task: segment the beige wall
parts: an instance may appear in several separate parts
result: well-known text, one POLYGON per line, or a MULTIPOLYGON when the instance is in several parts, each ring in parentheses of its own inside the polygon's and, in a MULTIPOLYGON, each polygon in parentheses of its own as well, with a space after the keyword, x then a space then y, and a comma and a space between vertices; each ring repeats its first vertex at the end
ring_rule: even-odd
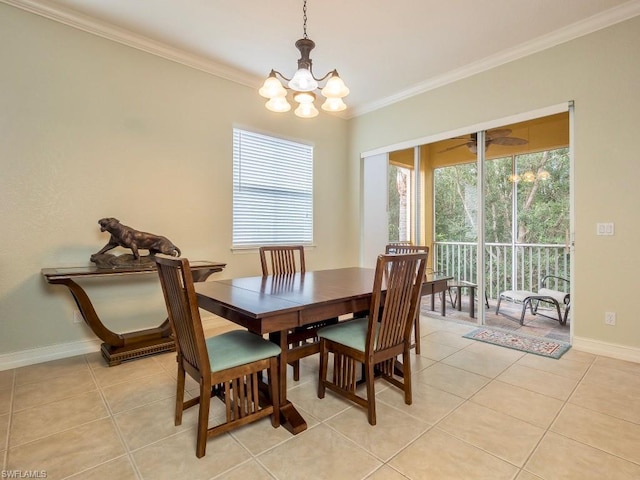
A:
POLYGON ((638 176, 640 172, 640 156, 637 139, 640 128, 640 16, 628 21, 559 46, 354 119, 351 123, 351 172, 357 178, 361 163, 360 153, 480 123, 575 100, 575 246, 574 295, 572 303, 576 344, 587 346, 594 343, 640 358, 640 324, 636 299, 640 261, 636 246, 640 237, 638 176), (595 236, 597 222, 615 222, 615 237, 595 236), (614 327, 604 325, 604 311, 616 311, 618 324, 614 327))
MULTIPOLYGON (((259 274, 258 253, 231 253, 232 202, 232 127, 239 126, 314 143, 314 235, 316 247, 307 252, 308 268, 316 269, 357 264, 357 243, 350 245, 343 234, 351 221, 345 209, 349 184, 345 175, 347 152, 347 121, 324 114, 311 121, 301 121, 291 113, 280 116, 267 111, 256 91, 0 3, 0 221, 3 237, 0 253, 0 354, 96 338, 85 325, 72 324, 73 300, 65 287, 48 285, 40 274, 42 267, 89 264, 89 256, 107 243, 107 235, 100 232, 96 220, 110 215, 135 228, 168 236, 189 259, 207 259, 227 262, 229 267, 215 278, 259 274)), ((108 326, 119 332, 157 325, 165 315, 159 284, 153 276, 122 282, 87 282, 97 310, 108 326)))

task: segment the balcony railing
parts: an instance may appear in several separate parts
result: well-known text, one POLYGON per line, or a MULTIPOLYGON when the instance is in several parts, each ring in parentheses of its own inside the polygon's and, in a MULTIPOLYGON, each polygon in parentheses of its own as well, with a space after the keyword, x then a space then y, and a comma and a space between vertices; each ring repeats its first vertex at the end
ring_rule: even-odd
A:
MULTIPOLYGON (((537 291, 544 275, 552 275, 570 279, 569 251, 565 245, 549 244, 520 244, 486 243, 485 248, 485 290, 489 298, 496 299, 500 292, 507 290, 524 290, 537 291)), ((477 281, 477 244, 470 242, 434 242, 434 270, 451 275, 457 280, 477 281)), ((568 291, 569 286, 555 280, 547 288, 568 291)))

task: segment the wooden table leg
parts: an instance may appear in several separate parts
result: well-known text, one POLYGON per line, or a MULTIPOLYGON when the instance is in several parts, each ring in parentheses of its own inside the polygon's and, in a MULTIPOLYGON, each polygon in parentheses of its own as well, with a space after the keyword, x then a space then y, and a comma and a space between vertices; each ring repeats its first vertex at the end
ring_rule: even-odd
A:
POLYGON ((439 292, 441 299, 441 305, 440 312, 442 316, 446 316, 446 300, 447 284, 447 280, 440 282, 436 282, 432 284, 429 291, 425 292, 423 290, 423 294, 431 294, 431 310, 434 311, 435 309, 435 295, 439 292))
POLYGON ((269 334, 270 340, 279 345, 281 349, 281 353, 279 357, 278 376, 279 374, 279 387, 280 405, 281 425, 295 435, 307 429, 307 423, 291 402, 287 400, 287 380, 288 356, 289 346, 287 340, 287 331, 282 332, 274 332, 269 334))

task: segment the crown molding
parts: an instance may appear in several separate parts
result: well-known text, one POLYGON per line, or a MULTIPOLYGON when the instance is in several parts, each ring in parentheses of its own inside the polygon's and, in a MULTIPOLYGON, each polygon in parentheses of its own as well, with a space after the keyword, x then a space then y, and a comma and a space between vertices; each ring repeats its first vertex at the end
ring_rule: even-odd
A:
POLYGON ((513 61, 542 51, 640 15, 640 0, 632 0, 624 4, 570 25, 528 42, 513 47, 433 78, 390 96, 361 106, 352 108, 350 112, 350 118, 374 111, 420 94, 472 76, 513 61))
POLYGON ((0 0, 1 2, 78 29, 166 59, 208 73, 246 86, 255 87, 259 86, 261 79, 212 60, 203 56, 196 55, 131 32, 72 10, 62 8, 44 0, 0 0))
MULTIPOLYGON (((479 60, 460 68, 435 77, 390 96, 352 108, 338 116, 348 119, 374 111, 412 97, 488 70, 608 27, 636 16, 640 14, 640 0, 630 1, 546 35, 479 60)), ((45 0, 0 0, 1 2, 78 29, 146 52, 231 81, 254 88, 259 86, 262 79, 214 61, 208 58, 189 53, 120 28, 79 13, 53 5, 45 0)))

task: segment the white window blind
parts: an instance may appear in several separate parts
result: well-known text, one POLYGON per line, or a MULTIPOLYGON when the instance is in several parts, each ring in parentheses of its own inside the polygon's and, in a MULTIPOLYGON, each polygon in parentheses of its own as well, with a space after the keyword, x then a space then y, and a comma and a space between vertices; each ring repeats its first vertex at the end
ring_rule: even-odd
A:
POLYGON ((313 147, 307 145, 234 128, 233 135, 233 247, 242 247, 281 244, 311 244, 313 239, 313 147))

